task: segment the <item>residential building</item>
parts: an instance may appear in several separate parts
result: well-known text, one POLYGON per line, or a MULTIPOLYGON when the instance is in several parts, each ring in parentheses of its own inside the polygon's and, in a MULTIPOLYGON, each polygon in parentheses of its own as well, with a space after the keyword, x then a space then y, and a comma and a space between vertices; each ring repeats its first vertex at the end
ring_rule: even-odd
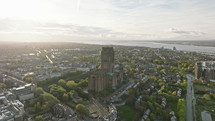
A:
POLYGON ((202 121, 212 121, 212 118, 210 112, 206 111, 202 111, 201 114, 202 121))
POLYGON ((73 110, 69 107, 65 105, 58 103, 60 104, 56 104, 53 108, 54 113, 55 117, 61 118, 66 116, 67 117, 71 117, 75 116, 75 114, 74 110, 73 110))
POLYGON ((25 112, 24 110, 24 106, 19 100, 15 100, 15 95, 12 93, 8 91, 3 91, 5 92, 0 93, 0 121, 23 121, 23 116, 25 112))
POLYGON ((108 113, 108 115, 103 117, 104 118, 99 119, 99 121, 116 121, 117 119, 117 111, 116 107, 112 104, 110 104, 108 108, 109 115, 108 113))

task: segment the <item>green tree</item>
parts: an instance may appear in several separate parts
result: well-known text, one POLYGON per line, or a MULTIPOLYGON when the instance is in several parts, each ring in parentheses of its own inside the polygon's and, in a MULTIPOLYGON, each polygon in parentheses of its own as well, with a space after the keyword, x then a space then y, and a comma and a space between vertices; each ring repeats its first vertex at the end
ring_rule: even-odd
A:
POLYGON ((185 103, 184 99, 179 99, 177 105, 177 109, 178 113, 179 121, 185 121, 186 116, 185 112, 186 106, 185 108, 185 103))
POLYGON ((167 70, 163 69, 159 71, 162 73, 165 73, 166 71, 167 70))
POLYGON ((44 93, 44 91, 41 87, 37 87, 35 91, 35 97, 39 97, 40 95, 44 93))
POLYGON ((162 92, 160 93, 159 94, 159 95, 164 96, 167 100, 167 102, 172 102, 177 101, 175 96, 171 95, 170 95, 167 93, 162 92))
POLYGON ((33 81, 33 77, 24 77, 23 81, 24 80, 26 82, 31 83, 33 81))
POLYGON ((153 103, 154 107, 161 109, 163 107, 161 105, 156 102, 153 103))
POLYGON ((158 79, 157 78, 156 76, 150 76, 150 79, 154 81, 158 79))
POLYGON ((44 93, 46 94, 42 94, 43 102, 45 103, 46 101, 49 106, 50 107, 51 107, 60 102, 57 98, 52 95, 48 93, 44 93))
POLYGON ((154 121, 156 117, 155 118, 155 114, 151 113, 150 116, 150 120, 154 121))
POLYGON ((88 78, 84 79, 83 79, 79 81, 78 86, 83 87, 81 88, 87 87, 88 83, 88 78))
POLYGON ((43 93, 45 94, 41 94, 40 96, 33 99, 29 101, 29 106, 32 107, 33 110, 30 112, 34 114, 41 112, 39 113, 44 113, 49 111, 54 105, 60 102, 58 99, 49 93, 43 93))
POLYGON ((58 84, 64 88, 66 88, 66 84, 67 82, 65 80, 61 79, 58 81, 58 84))
POLYGON ((172 95, 176 95, 176 91, 174 91, 173 90, 172 95))
POLYGON ((34 106, 35 111, 38 112, 42 111, 40 102, 37 102, 34 106))
POLYGON ((42 115, 39 115, 35 117, 35 121, 42 121, 42 115))
POLYGON ((210 94, 210 96, 215 102, 215 94, 210 94))
POLYGON ((4 83, 0 83, 0 89, 3 89, 7 87, 4 83))
POLYGON ((150 119, 146 119, 146 121, 152 121, 150 119))
POLYGON ((148 102, 148 105, 151 110, 154 111, 155 109, 152 103, 150 102, 148 102))
POLYGON ((87 115, 88 113, 88 111, 86 107, 82 104, 77 104, 76 106, 76 110, 82 114, 83 114, 87 115))
POLYGON ((62 99, 65 103, 66 102, 69 100, 69 95, 65 93, 64 92, 62 99))
POLYGON ((55 85, 51 85, 50 87, 49 85, 50 93, 52 94, 59 99, 61 99, 64 93, 66 93, 66 91, 63 87, 55 85))
POLYGON ((69 80, 66 84, 66 87, 69 89, 75 89, 76 85, 77 87, 77 83, 75 83, 72 79, 70 82, 69 80))
POLYGON ((76 90, 71 90, 68 94, 70 99, 71 99, 78 94, 74 91, 76 90))
POLYGON ((179 84, 181 85, 179 86, 186 87, 187 81, 185 80, 184 79, 182 83, 179 84))
POLYGON ((127 99, 126 103, 130 105, 133 105, 135 103, 136 99, 137 95, 138 97, 137 91, 133 88, 132 88, 128 90, 129 94, 128 93, 129 97, 127 99))
POLYGON ((204 94, 203 97, 204 99, 210 101, 211 99, 210 95, 206 94, 204 94))

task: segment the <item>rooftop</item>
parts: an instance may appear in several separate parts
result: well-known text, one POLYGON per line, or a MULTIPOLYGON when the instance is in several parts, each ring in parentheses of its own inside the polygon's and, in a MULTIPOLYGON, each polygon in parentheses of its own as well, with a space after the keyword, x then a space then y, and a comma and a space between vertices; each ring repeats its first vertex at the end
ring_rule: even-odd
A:
POLYGON ((11 92, 7 91, 6 92, 0 93, 0 102, 2 102, 2 104, 0 106, 0 121, 7 121, 14 118, 14 116, 18 115, 17 118, 20 116, 22 116, 22 115, 24 112, 24 105, 18 100, 13 100, 7 99, 7 95, 9 94, 13 94, 11 92))

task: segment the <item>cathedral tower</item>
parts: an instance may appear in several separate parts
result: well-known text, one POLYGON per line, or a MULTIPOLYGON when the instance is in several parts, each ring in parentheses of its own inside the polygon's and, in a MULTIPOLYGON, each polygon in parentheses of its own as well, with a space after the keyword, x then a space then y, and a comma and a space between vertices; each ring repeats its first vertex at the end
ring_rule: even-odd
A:
POLYGON ((114 64, 114 52, 113 47, 103 47, 101 53, 101 69, 108 72, 113 72, 114 64))

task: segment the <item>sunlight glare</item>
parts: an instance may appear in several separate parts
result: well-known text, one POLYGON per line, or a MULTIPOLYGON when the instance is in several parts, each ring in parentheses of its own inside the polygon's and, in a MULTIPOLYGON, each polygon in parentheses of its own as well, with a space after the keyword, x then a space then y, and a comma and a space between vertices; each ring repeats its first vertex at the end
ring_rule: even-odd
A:
POLYGON ((8 18, 6 17, 13 18, 24 19, 41 20, 48 19, 47 16, 48 18, 47 14, 49 9, 45 2, 43 2, 39 0, 0 0, 0 16, 3 17, 8 18))

